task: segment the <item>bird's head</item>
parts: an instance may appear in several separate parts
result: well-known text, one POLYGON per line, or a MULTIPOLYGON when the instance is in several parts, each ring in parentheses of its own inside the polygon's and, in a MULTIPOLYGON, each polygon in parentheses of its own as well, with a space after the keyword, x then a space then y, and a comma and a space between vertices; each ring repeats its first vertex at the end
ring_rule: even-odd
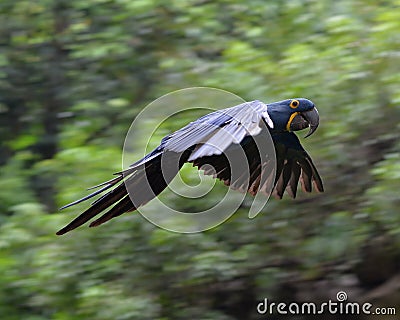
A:
POLYGON ((289 99, 268 104, 268 113, 274 125, 274 131, 285 131, 289 132, 302 130, 309 127, 310 129, 306 136, 307 137, 314 133, 319 124, 319 114, 313 102, 304 98, 297 98, 293 99, 289 99))

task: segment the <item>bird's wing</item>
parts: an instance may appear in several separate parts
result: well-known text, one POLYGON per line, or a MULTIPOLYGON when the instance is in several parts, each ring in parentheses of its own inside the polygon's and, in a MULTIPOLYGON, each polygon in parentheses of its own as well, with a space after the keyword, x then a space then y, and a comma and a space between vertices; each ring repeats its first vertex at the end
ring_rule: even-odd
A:
POLYGON ((204 116, 186 126, 163 139, 162 143, 165 150, 176 152, 182 152, 193 146, 196 146, 188 160, 191 161, 201 157, 221 154, 232 144, 238 144, 247 136, 254 136, 260 133, 263 125, 265 123, 272 128, 273 124, 267 112, 267 105, 257 100, 256 101, 246 102, 237 106, 217 111, 204 116))
POLYGON ((221 180, 226 185, 233 189, 244 193, 247 192, 254 195, 260 192, 268 196, 271 194, 274 185, 275 169, 275 156, 273 148, 260 148, 261 142, 256 140, 266 140, 265 135, 268 132, 262 132, 256 136, 247 136, 238 144, 232 144, 225 150, 223 154, 217 155, 217 154, 199 157, 189 162, 193 162, 193 165, 204 171, 204 174, 212 176, 221 180))
POLYGON ((220 179, 230 188, 244 192, 248 191, 254 195, 259 191, 269 194, 272 190, 275 165, 273 146, 270 142, 270 154, 266 154, 268 147, 259 149, 260 145, 269 145, 265 135, 274 125, 268 114, 266 104, 256 100, 233 107, 208 114, 165 138, 165 149, 176 152, 181 152, 189 148, 193 149, 187 161, 192 163, 207 174, 220 179))
POLYGON ((312 192, 312 184, 317 192, 323 192, 323 184, 319 174, 311 158, 301 145, 299 140, 295 134, 287 132, 276 134, 272 134, 272 138, 274 145, 274 152, 264 155, 260 152, 258 139, 265 139, 263 132, 259 135, 246 137, 239 145, 231 145, 220 155, 215 155, 199 157, 191 161, 193 165, 203 170, 206 175, 210 175, 223 181, 223 183, 233 189, 243 192, 248 192, 253 195, 260 192, 268 196, 272 193, 275 197, 282 199, 285 189, 292 198, 296 198, 298 182, 299 181, 304 192, 312 192), (244 153, 246 158, 238 160, 243 164, 236 166, 236 170, 232 169, 232 165, 244 153))
POLYGON ((311 158, 301 145, 297 136, 293 133, 285 132, 286 133, 273 134, 272 137, 275 145, 277 166, 276 172, 275 185, 273 195, 278 198, 282 198, 285 189, 292 198, 296 197, 298 181, 300 181, 303 192, 312 192, 312 184, 317 192, 323 192, 324 190, 322 180, 311 158))
POLYGON ((68 207, 89 199, 99 194, 104 193, 101 197, 92 203, 90 207, 57 233, 59 235, 63 234, 80 226, 99 214, 104 213, 89 225, 96 226, 124 213, 136 210, 139 206, 143 205, 161 193, 177 173, 185 161, 192 160, 202 156, 220 154, 231 144, 240 143, 245 136, 258 134, 261 130, 263 121, 272 127, 273 125, 267 113, 267 105, 259 101, 253 101, 230 108, 214 112, 202 117, 163 139, 159 147, 142 159, 134 163, 124 171, 117 173, 117 177, 97 186, 102 188, 62 208, 68 207))

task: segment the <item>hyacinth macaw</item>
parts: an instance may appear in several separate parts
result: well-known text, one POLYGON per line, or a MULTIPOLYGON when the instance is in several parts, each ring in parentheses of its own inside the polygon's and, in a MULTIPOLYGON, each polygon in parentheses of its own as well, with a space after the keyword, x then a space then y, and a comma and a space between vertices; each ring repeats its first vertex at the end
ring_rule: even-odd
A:
POLYGON ((205 174, 212 175, 234 189, 254 195, 258 192, 271 193, 281 199, 285 191, 295 199, 299 180, 304 192, 311 192, 313 184, 316 191, 323 192, 323 185, 319 174, 310 157, 301 145, 295 132, 309 127, 308 137, 315 132, 319 124, 319 114, 313 102, 304 98, 295 98, 267 104, 257 100, 207 114, 177 131, 164 137, 158 147, 150 153, 121 172, 116 173, 116 177, 97 186, 101 188, 85 197, 66 205, 61 209, 74 205, 107 191, 90 205, 90 207, 58 232, 57 235, 62 235, 85 223, 97 215, 103 213, 100 217, 90 223, 90 227, 97 226, 126 212, 132 212, 157 196, 167 187, 184 163, 188 162, 204 170, 205 174), (269 161, 268 156, 258 149, 256 139, 265 139, 270 133, 275 151, 275 170, 271 170, 272 166, 265 166, 263 162, 269 161), (244 154, 246 161, 242 162, 249 171, 245 179, 241 174, 234 176, 230 166, 230 160, 239 157, 239 153, 244 154), (268 189, 266 185, 273 175, 272 189, 268 189))

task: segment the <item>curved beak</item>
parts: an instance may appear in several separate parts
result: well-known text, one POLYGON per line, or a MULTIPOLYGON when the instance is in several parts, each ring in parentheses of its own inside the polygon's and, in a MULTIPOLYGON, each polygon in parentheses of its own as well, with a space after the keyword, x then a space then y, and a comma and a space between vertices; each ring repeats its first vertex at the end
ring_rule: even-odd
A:
POLYGON ((299 112, 294 116, 296 117, 292 118, 289 126, 290 127, 290 131, 295 131, 302 130, 308 127, 310 128, 309 131, 305 137, 305 138, 308 137, 313 134, 316 130, 319 124, 319 114, 315 106, 313 109, 305 112, 299 112))
POLYGON ((319 115, 318 111, 315 106, 312 110, 302 113, 302 115, 306 120, 309 124, 309 131, 305 137, 305 138, 311 135, 315 132, 318 127, 319 123, 319 115))

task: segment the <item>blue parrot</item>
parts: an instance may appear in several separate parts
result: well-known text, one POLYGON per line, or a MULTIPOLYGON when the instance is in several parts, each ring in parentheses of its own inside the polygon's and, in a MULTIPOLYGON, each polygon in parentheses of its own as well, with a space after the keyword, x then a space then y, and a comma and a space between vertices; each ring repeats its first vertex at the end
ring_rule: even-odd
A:
POLYGON ((206 173, 221 180, 231 188, 254 195, 261 191, 281 199, 286 189, 289 196, 295 199, 299 180, 303 191, 312 192, 312 184, 317 192, 324 192, 321 178, 311 158, 301 145, 297 135, 293 132, 309 128, 307 137, 314 133, 319 124, 319 114, 313 102, 304 98, 296 98, 266 104, 257 100, 243 103, 233 107, 216 111, 204 116, 163 138, 159 146, 147 155, 124 170, 115 174, 116 177, 93 188, 101 188, 94 192, 61 208, 63 209, 104 193, 83 212, 66 226, 56 233, 62 235, 80 226, 101 213, 100 217, 90 223, 90 227, 97 226, 124 213, 134 211, 160 194, 168 185, 187 161, 206 173), (260 141, 267 141, 268 133, 272 139, 275 156, 273 167, 267 165, 271 160, 271 155, 260 149, 260 141), (239 174, 232 168, 232 159, 240 159, 239 174), (268 180, 272 188, 268 188, 268 180))

